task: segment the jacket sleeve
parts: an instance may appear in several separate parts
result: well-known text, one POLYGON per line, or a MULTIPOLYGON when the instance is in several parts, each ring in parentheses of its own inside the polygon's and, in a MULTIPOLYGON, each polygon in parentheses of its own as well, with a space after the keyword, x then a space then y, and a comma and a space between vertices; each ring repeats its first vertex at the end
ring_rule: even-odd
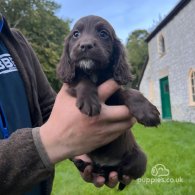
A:
POLYGON ((18 130, 14 133, 7 139, 0 141, 0 194, 5 194, 7 195, 12 194, 16 194, 14 195, 20 194, 35 184, 47 178, 53 174, 54 167, 51 164, 43 147, 39 141, 39 133, 39 128, 33 129, 34 134, 31 129, 22 129, 18 130), (36 137, 37 143, 36 147, 33 137, 36 137), (39 152, 37 151, 37 145, 39 147, 39 152), (41 161, 40 155, 43 157, 41 161))

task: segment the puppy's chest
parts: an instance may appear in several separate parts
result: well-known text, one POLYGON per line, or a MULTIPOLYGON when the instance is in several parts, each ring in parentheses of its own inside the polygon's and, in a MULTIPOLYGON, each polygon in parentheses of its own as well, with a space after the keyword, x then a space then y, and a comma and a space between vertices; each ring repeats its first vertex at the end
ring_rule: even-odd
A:
POLYGON ((96 73, 93 73, 89 75, 89 78, 93 83, 98 84, 99 81, 98 76, 96 73))
POLYGON ((76 74, 77 74, 76 76, 78 81, 83 79, 87 79, 89 80, 97 86, 98 86, 107 80, 111 78, 112 78, 112 76, 111 71, 107 70, 103 71, 105 70, 98 71, 97 69, 96 71, 86 70, 78 69, 80 70, 77 70, 76 74))

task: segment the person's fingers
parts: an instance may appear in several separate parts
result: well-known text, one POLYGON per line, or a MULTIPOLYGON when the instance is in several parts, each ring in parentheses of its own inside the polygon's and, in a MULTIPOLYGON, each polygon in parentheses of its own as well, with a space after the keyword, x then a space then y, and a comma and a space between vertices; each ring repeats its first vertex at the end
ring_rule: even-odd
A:
POLYGON ((117 172, 113 171, 109 174, 109 178, 107 183, 106 181, 106 185, 111 188, 114 188, 118 183, 118 176, 117 172))
POLYGON ((92 182, 93 180, 92 170, 92 166, 90 165, 88 165, 84 170, 84 171, 80 173, 83 178, 86 182, 92 182))
POLYGON ((104 102, 113 94, 121 87, 113 80, 111 79, 101 84, 98 88, 98 93, 100 100, 100 101, 104 102))
POLYGON ((135 117, 133 117, 130 119, 131 127, 137 122, 137 121, 135 117))
POLYGON ((84 155, 75 156, 74 159, 83 160, 84 162, 88 162, 91 163, 92 161, 88 155, 86 154, 82 154, 84 155))
POLYGON ((123 175, 122 177, 122 181, 119 181, 122 183, 126 185, 128 185, 132 180, 132 178, 126 175, 123 175))
POLYGON ((105 178, 102 176, 101 176, 94 174, 93 177, 93 183, 96 187, 100 188, 101 187, 105 184, 105 178))
POLYGON ((107 132, 111 135, 110 136, 116 137, 116 138, 122 134, 125 130, 130 129, 131 125, 131 122, 129 121, 122 121, 124 122, 119 122, 115 124, 113 124, 113 126, 111 128, 110 132, 107 132))
POLYGON ((80 172, 81 175, 83 179, 87 182, 92 183, 97 187, 98 187, 98 188, 103 186, 105 183, 105 178, 96 174, 92 173, 92 167, 93 166, 89 165, 84 169, 84 172, 80 172))
POLYGON ((111 121, 116 121, 114 122, 130 119, 132 117, 130 113, 128 108, 124 105, 116 106, 110 106, 104 105, 103 104, 102 109, 104 111, 103 115, 104 114, 108 116, 101 116, 103 117, 107 119, 107 120, 113 122, 111 121))

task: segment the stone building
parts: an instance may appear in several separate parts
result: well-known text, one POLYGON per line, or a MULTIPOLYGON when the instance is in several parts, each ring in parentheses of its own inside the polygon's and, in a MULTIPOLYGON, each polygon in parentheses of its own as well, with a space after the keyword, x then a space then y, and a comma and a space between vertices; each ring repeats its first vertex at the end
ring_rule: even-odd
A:
POLYGON ((139 83, 139 89, 153 104, 157 106, 161 114, 162 119, 170 119, 180 121, 195 122, 195 0, 181 0, 156 28, 151 32, 146 41, 148 42, 149 56, 147 61, 144 66, 139 83))

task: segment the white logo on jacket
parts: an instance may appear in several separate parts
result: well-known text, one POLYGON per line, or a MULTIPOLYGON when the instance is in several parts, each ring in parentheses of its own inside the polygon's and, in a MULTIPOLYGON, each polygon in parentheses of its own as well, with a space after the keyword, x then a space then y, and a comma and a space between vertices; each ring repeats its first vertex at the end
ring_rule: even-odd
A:
POLYGON ((17 71, 17 68, 14 62, 13 61, 11 56, 9 55, 11 54, 3 54, 1 55, 0 56, 0 74, 4 74, 9 73, 15 71, 17 71))

